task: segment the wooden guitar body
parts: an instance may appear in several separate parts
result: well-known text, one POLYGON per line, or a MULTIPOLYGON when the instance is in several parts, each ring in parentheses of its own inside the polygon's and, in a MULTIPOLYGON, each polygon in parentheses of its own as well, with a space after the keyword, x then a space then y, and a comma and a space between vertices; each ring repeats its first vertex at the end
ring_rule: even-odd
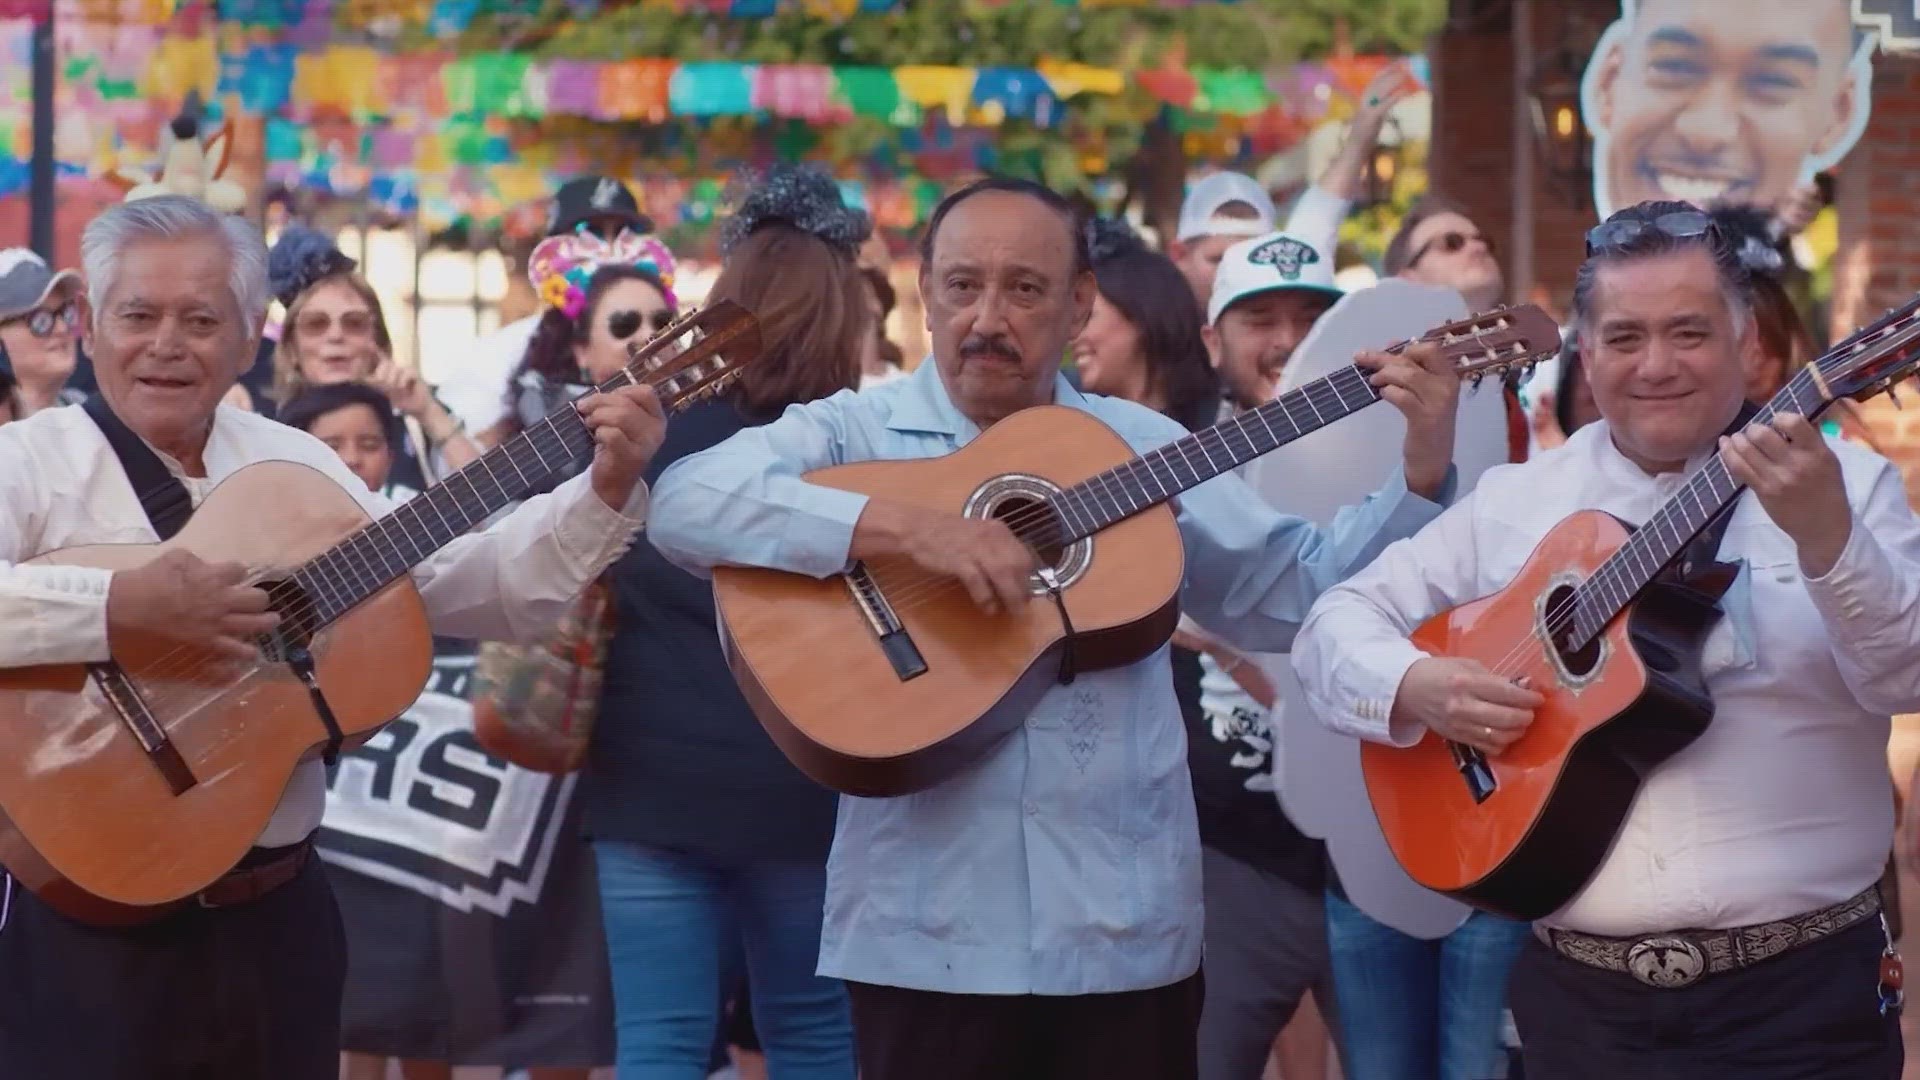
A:
MULTIPOLYGON (((187 773, 183 779, 147 750, 87 665, 60 665, 0 670, 0 864, 63 914, 97 925, 129 924, 154 917, 211 884, 240 860, 260 836, 299 762, 317 752, 329 737, 306 686, 287 665, 262 660, 238 679, 202 653, 179 651, 156 642, 123 642, 115 658, 131 689, 156 722, 187 773)), ((235 472, 209 495, 182 531, 165 544, 86 546, 51 552, 29 563, 129 570, 177 548, 211 562, 242 562, 263 582, 331 547, 370 520, 351 495, 319 471, 294 463, 270 460, 235 472)), ((405 575, 311 638, 317 681, 350 746, 363 740, 414 702, 430 675, 432 644, 420 595, 405 575)))
POLYGON ((1428 655, 1476 659, 1501 675, 1526 679, 1547 698, 1526 733, 1502 754, 1484 759, 1496 785, 1484 802, 1476 799, 1448 743, 1429 732, 1411 749, 1363 743, 1362 765, 1370 798, 1393 854, 1416 882, 1486 910, 1523 921, 1545 917, 1570 901, 1600 867, 1647 773, 1692 743, 1706 728, 1714 711, 1698 666, 1703 641, 1720 616, 1715 604, 1738 568, 1715 563, 1687 581, 1660 577, 1583 652, 1567 659, 1559 654, 1545 625, 1548 610, 1627 542, 1628 527, 1606 513, 1588 510, 1569 517, 1545 536, 1513 581, 1500 592, 1442 613, 1418 628, 1411 640, 1428 655))
MULTIPOLYGON (((1169 638, 1177 620, 1184 551, 1172 511, 1161 504, 1047 556, 1062 576, 1060 597, 1075 632, 1069 658, 1066 628, 1053 596, 1036 581, 1032 598, 1020 610, 984 616, 957 582, 933 579, 905 561, 875 560, 862 566, 880 602, 861 603, 849 574, 820 579, 762 569, 723 567, 714 570, 714 586, 730 667, 755 713, 789 759, 818 782, 851 795, 890 796, 926 789, 964 768, 1022 723, 1039 698, 1060 678, 1064 659, 1078 672, 1120 666, 1148 656, 1169 638), (876 608, 897 618, 898 633, 877 625, 869 613, 876 608)), ((1086 412, 1049 405, 1023 410, 990 427, 965 448, 935 459, 855 463, 808 473, 811 483, 978 517, 1018 515, 1040 494, 1069 487, 1134 458, 1120 436, 1086 412)))

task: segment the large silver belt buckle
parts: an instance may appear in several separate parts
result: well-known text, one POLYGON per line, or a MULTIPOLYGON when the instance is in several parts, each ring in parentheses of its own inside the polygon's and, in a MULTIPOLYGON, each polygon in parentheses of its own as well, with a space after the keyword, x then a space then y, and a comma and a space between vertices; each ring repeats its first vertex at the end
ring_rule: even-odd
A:
POLYGON ((1705 955, 1699 947, 1684 938, 1667 936, 1646 938, 1636 943, 1628 950, 1625 961, 1628 972, 1639 981, 1648 986, 1665 989, 1685 987, 1697 981, 1706 974, 1707 966, 1705 955))

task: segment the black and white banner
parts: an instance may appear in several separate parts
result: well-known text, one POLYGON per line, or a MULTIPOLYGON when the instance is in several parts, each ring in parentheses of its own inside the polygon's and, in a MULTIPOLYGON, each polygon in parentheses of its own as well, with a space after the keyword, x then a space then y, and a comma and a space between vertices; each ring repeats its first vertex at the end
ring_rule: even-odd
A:
POLYGON ((471 645, 440 640, 431 684, 415 705, 361 747, 342 756, 330 779, 326 815, 318 840, 346 923, 350 950, 342 1049, 466 1065, 567 1067, 611 1064, 613 1047, 610 994, 592 855, 579 837, 573 800, 575 779, 521 770, 485 753, 475 740, 467 693, 473 662, 471 645))

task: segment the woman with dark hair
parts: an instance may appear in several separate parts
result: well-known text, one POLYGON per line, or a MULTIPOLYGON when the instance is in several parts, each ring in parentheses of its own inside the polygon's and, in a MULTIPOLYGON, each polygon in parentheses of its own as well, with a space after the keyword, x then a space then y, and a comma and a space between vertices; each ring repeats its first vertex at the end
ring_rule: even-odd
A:
POLYGON ((673 288, 676 262, 668 248, 652 236, 623 231, 610 241, 584 230, 543 240, 529 259, 528 278, 545 305, 522 360, 507 388, 507 416, 481 438, 489 446, 534 424, 586 388, 612 378, 628 361, 628 345, 650 338, 671 324, 678 307, 673 288))
MULTIPOLYGON (((602 699, 584 772, 585 827, 595 847, 615 1000, 619 1074, 649 1080, 702 1078, 730 984, 727 958, 738 943, 744 953, 752 1018, 771 1075, 786 1080, 853 1080, 855 1067, 847 998, 842 984, 816 975, 836 797, 795 770, 767 737, 737 687, 720 648, 710 585, 667 562, 650 543, 636 543, 609 573, 616 625, 607 653, 602 699)), ((844 207, 834 181, 816 170, 781 167, 743 198, 722 232, 723 266, 708 301, 732 301, 756 316, 764 352, 727 394, 677 414, 646 478, 652 483, 673 462, 776 418, 789 406, 851 389, 871 323, 872 291, 856 266, 856 251, 871 229, 865 215, 844 207)))
POLYGON ((1129 399, 1159 411, 1194 431, 1210 426, 1220 420, 1221 390, 1202 338, 1204 317, 1178 267, 1167 257, 1150 249, 1122 222, 1097 218, 1088 225, 1090 249, 1098 288, 1088 325, 1073 342, 1073 355, 1084 391, 1129 399))
POLYGON ((860 273, 868 285, 871 304, 871 331, 864 341, 861 355, 859 388, 864 389, 906 376, 901 349, 886 337, 886 321, 896 305, 897 295, 884 270, 874 266, 865 266, 860 273))

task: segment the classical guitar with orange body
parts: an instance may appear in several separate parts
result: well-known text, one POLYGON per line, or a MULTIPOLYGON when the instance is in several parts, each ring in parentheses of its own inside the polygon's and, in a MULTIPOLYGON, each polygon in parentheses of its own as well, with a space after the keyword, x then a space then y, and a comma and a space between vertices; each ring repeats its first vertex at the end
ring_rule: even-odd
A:
MULTIPOLYGON (((589 459, 593 436, 570 404, 379 520, 371 522, 351 494, 308 465, 264 461, 234 472, 209 494, 180 532, 165 543, 85 546, 45 553, 27 563, 130 569, 176 549, 209 561, 267 567, 250 580, 267 591, 282 626, 259 640, 260 658, 237 673, 208 654, 131 643, 107 663, 0 669, 0 865, 51 906, 71 917, 103 926, 150 920, 204 889, 240 861, 266 825, 298 763, 330 744, 357 745, 413 703, 429 678, 432 648, 423 602, 409 575, 412 568, 483 520, 589 459)), ((688 315, 645 344, 632 343, 628 368, 598 389, 650 384, 670 410, 718 392, 759 354, 757 323, 739 307, 725 303, 688 315)))
MULTIPOLYGON (((1498 914, 1524 920, 1543 918, 1569 902, 1601 866, 1645 776, 1694 741, 1712 720, 1713 704, 1700 672, 1700 649, 1721 615, 1716 604, 1739 570, 1689 548, 1742 494, 1716 453, 1647 522, 1635 529, 1599 510, 1576 513, 1553 528, 1504 590, 1432 617, 1410 636, 1414 644, 1431 656, 1469 658, 1546 696, 1523 736, 1493 757, 1430 733, 1411 749, 1364 743, 1360 751, 1367 790, 1390 848, 1404 869, 1420 884, 1498 914)), ((1791 412, 1814 418, 1839 401, 1868 398, 1911 376, 1920 357, 1919 298, 1845 341, 1800 371, 1749 423, 1791 412)))
MULTIPOLYGON (((1085 412, 1058 406, 1024 409, 993 425, 959 451, 927 460, 852 463, 807 473, 811 483, 973 516, 1001 518, 1036 551, 1042 568, 1032 581, 1033 600, 1019 610, 988 617, 951 580, 932 580, 903 560, 873 560, 824 579, 766 569, 717 567, 712 578, 731 669, 759 719, 792 763, 825 786, 854 795, 896 795, 924 789, 963 769, 1021 723, 1044 692, 1065 674, 1131 664, 1161 648, 1175 628, 1184 549, 1169 502, 1182 492, 1380 400, 1363 370, 1348 367, 1225 422, 1138 457, 1118 434, 1085 412)), ((1429 333, 1463 378, 1521 370, 1559 349, 1559 328, 1537 307, 1522 306, 1448 324, 1429 333)))

